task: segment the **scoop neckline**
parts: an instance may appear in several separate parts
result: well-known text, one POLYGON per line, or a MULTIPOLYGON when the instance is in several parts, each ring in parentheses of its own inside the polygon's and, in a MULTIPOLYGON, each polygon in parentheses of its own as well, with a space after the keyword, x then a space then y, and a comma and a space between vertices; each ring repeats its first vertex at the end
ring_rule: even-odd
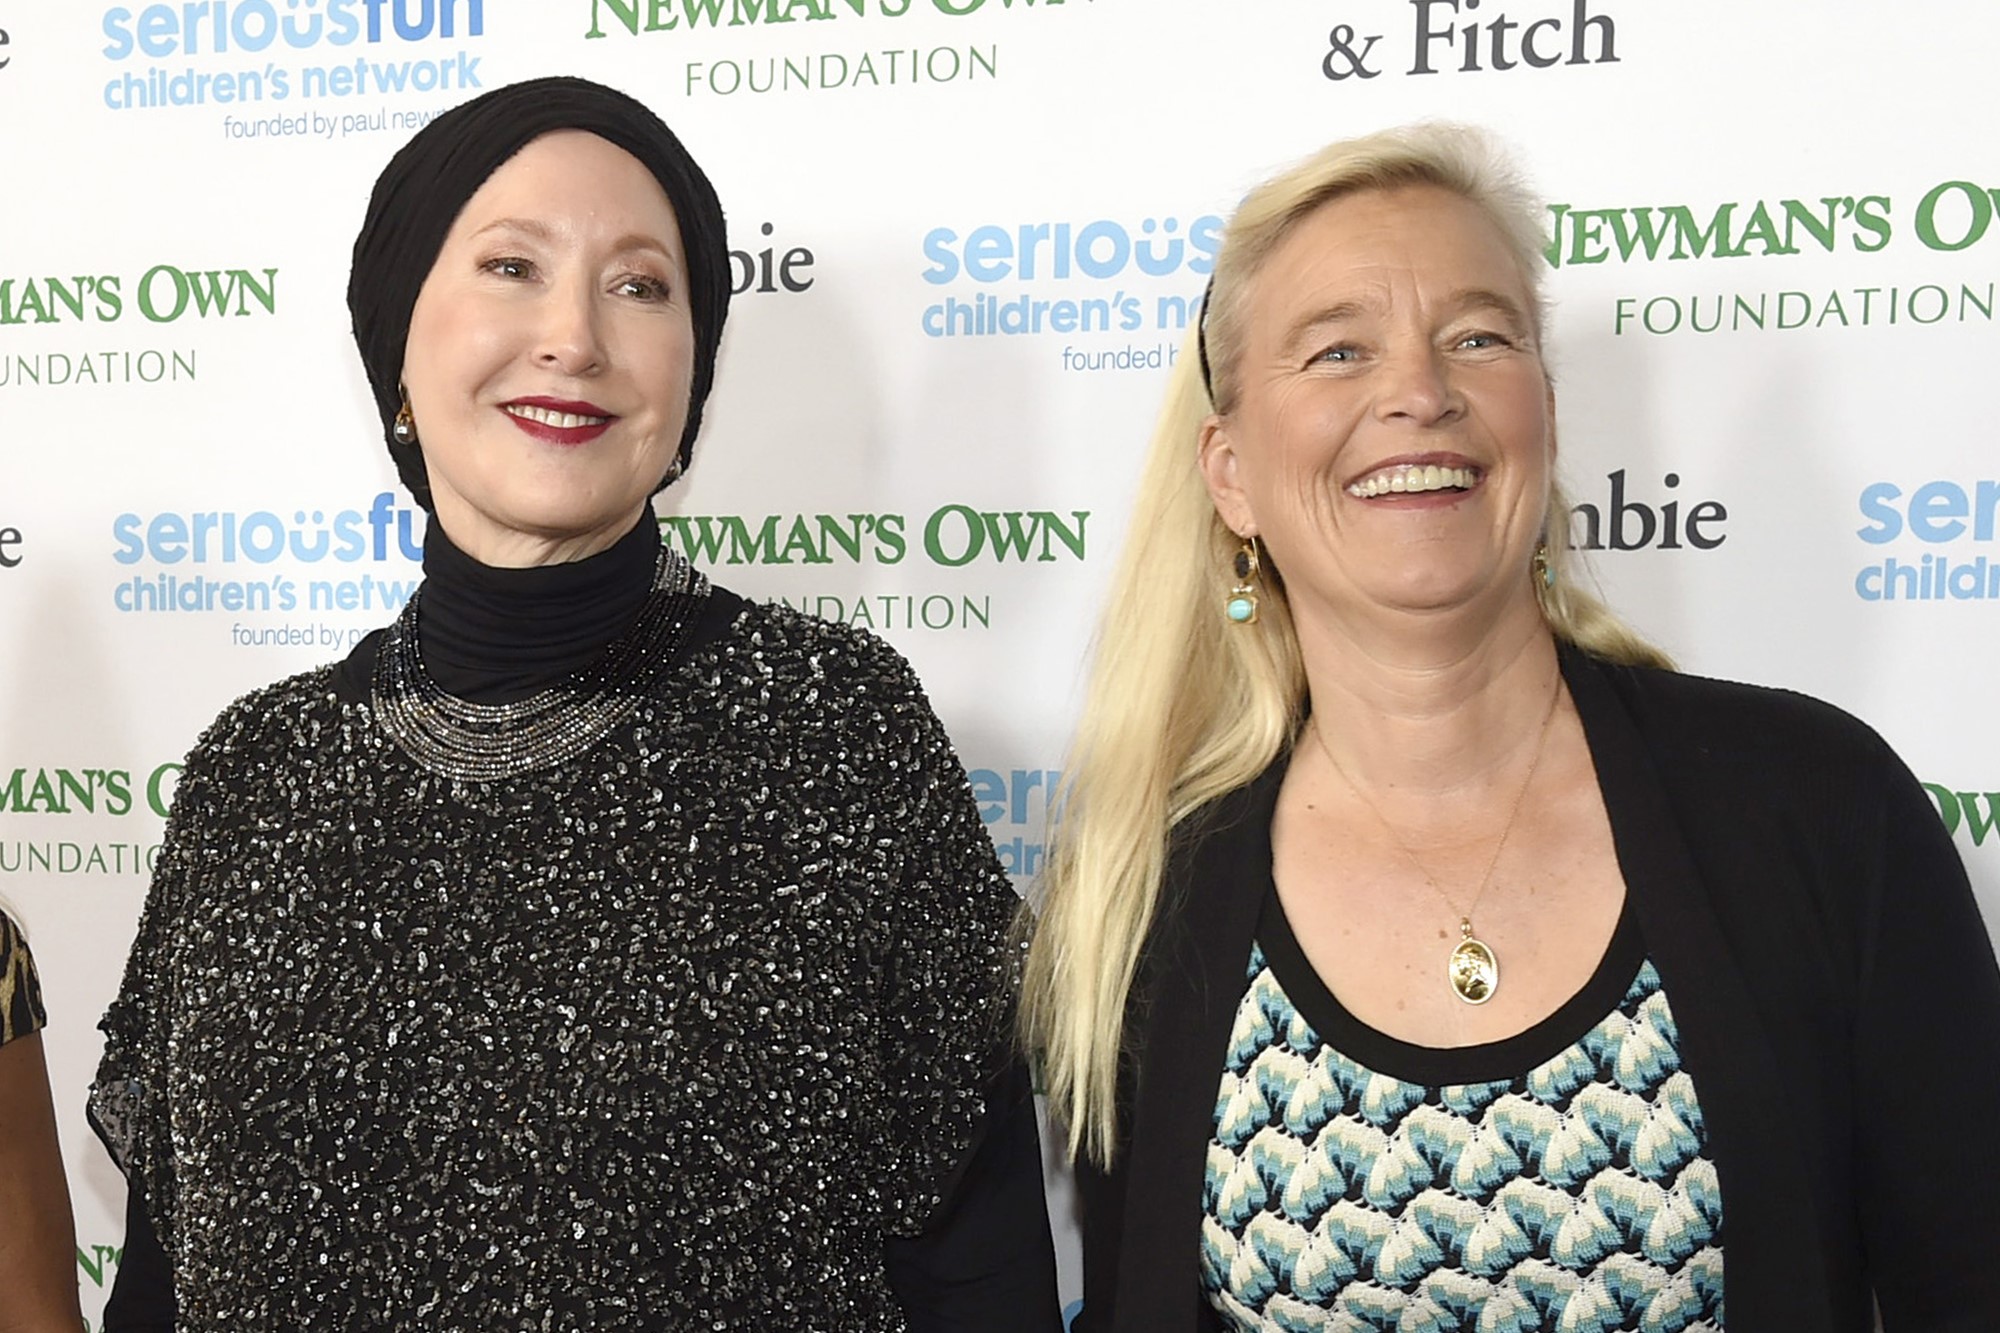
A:
POLYGON ((1575 1045, 1621 1005, 1646 958, 1642 932, 1628 891, 1611 935, 1593 971, 1574 994, 1543 1019, 1519 1033, 1491 1042, 1455 1047, 1432 1047, 1404 1041, 1363 1022, 1341 1003, 1304 954, 1285 912, 1273 881, 1266 885, 1255 936, 1270 970, 1291 1003, 1326 1045, 1374 1072, 1430 1087, 1509 1081, 1519 1077, 1575 1045))

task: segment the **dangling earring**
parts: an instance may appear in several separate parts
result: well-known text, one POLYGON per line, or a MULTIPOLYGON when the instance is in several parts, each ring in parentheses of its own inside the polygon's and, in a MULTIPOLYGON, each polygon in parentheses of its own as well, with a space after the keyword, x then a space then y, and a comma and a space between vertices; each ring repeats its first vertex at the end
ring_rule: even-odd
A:
POLYGON ((1556 582, 1556 572, 1549 559, 1549 548, 1546 541, 1538 543, 1531 563, 1543 589, 1553 589, 1556 582))
POLYGON ((1243 539, 1233 559, 1233 566, 1236 582, 1225 601, 1224 610, 1226 619, 1233 624, 1244 625, 1255 624, 1258 619, 1259 601, 1255 582, 1260 567, 1254 536, 1243 539))
POLYGON ((391 427, 391 434, 396 443, 406 448, 417 444, 418 436, 413 414, 406 392, 399 389, 401 400, 400 407, 391 427))

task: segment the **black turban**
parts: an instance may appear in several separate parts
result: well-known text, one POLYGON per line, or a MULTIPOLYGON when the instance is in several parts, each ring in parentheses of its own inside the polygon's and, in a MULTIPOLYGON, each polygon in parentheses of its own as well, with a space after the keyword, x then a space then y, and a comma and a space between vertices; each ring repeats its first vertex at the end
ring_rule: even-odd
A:
POLYGON ((687 420, 672 479, 688 462, 712 379, 732 285, 724 217, 714 189, 702 170, 660 118, 636 99, 601 85, 572 77, 550 77, 500 87, 444 113, 419 131, 391 160, 376 182, 354 249, 348 292, 353 331, 384 427, 386 443, 404 484, 427 510, 432 503, 420 446, 398 444, 390 430, 401 404, 400 380, 410 320, 419 293, 460 210, 491 174, 531 141, 550 132, 574 129, 595 134, 629 153, 655 176, 675 211, 686 261, 695 355, 687 420))

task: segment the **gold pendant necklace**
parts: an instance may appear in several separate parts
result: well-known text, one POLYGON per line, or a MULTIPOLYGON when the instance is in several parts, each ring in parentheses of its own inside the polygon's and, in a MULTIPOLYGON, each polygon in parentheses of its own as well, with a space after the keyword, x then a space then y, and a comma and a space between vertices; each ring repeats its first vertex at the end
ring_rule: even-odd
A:
POLYGON ((1336 773, 1388 833, 1393 842, 1459 919, 1460 938, 1446 959, 1446 978, 1451 991, 1466 1004, 1479 1005, 1488 1001, 1498 989, 1500 973, 1498 960, 1493 948, 1476 936, 1471 915, 1489 884, 1543 754, 1561 692, 1559 667, 1534 754, 1490 859, 1470 904, 1462 912, 1381 812, 1339 764, 1320 729, 1316 715, 1310 725, 1314 738, 1336 773))
POLYGON ((1492 949, 1474 936, 1470 917, 1460 917, 1461 941, 1450 953, 1447 965, 1447 977, 1452 990, 1468 1004, 1482 1004, 1497 990, 1499 978, 1498 960, 1492 949))

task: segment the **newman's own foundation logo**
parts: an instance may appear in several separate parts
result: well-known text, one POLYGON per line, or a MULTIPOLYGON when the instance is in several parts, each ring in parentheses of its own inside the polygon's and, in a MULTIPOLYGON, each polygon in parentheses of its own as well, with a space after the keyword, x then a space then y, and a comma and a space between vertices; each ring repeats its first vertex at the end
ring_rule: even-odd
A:
MULTIPOLYGON (((960 19, 1063 10, 1068 0, 590 0, 586 39, 743 31, 770 34, 774 49, 760 54, 687 60, 671 81, 685 96, 730 98, 774 94, 921 88, 932 85, 984 82, 1002 76, 1001 48, 990 40, 917 44, 898 32, 894 45, 881 43, 883 24, 872 22, 912 15, 960 19), (798 49, 795 39, 858 38, 870 32, 868 45, 856 40, 839 48, 798 49)), ((992 34, 992 24, 967 25, 967 36, 992 34)), ((903 31, 937 33, 936 26, 917 24, 903 31)))
POLYGON ((1941 784, 1923 783, 1923 787, 1938 809, 1939 815, 1949 833, 1955 837, 1963 832, 1974 847, 1982 846, 2000 823, 2000 792, 1955 791, 1941 784))
MULTIPOLYGON (((1950 179, 1908 193, 1875 192, 1583 208, 1567 203, 1551 205, 1546 259, 1556 269, 1734 261, 1750 268, 1759 260, 1778 262, 1797 256, 1835 256, 1861 266, 1879 263, 1878 256, 1911 253, 1939 256, 1990 248, 2000 239, 2000 190, 1969 179, 1950 179)), ((1749 290, 1673 291, 1617 296, 1610 305, 1610 331, 1615 337, 1784 333, 1994 322, 2000 289, 1991 278, 1942 272, 1930 275, 1899 274, 1896 282, 1849 281, 1810 287, 1782 287, 1763 278, 1749 290)))
POLYGON ((0 275, 0 327, 74 323, 116 323, 134 314, 153 324, 275 315, 276 311, 278 268, 183 269, 167 262, 151 266, 135 276, 114 274, 60 276, 0 275))
POLYGON ((136 776, 130 768, 64 767, 0 767, 0 814, 103 815, 126 816, 141 804, 157 816, 165 817, 182 765, 171 761, 136 776))
POLYGON ((197 378, 198 354, 193 346, 108 349, 63 336, 76 327, 124 324, 181 326, 276 316, 279 299, 278 268, 197 268, 161 262, 137 272, 54 275, 27 273, 0 274, 0 389, 34 389, 192 381, 197 378), (7 344, 15 330, 39 330, 53 327, 64 344, 19 350, 7 344))
POLYGON ((68 820, 91 817, 121 819, 136 815, 165 819, 183 767, 179 762, 165 762, 148 769, 71 766, 0 767, 0 874, 12 877, 30 875, 73 876, 149 874, 162 850, 156 840, 134 841, 116 835, 101 840, 78 836, 68 820), (60 826, 43 823, 48 817, 69 817, 60 826), (59 828, 57 836, 43 836, 42 829, 59 828))
POLYGON ((989 511, 954 502, 920 515, 885 513, 726 515, 662 515, 659 520, 665 542, 704 567, 752 566, 762 593, 810 615, 879 632, 992 629, 1019 577, 1040 567, 1072 565, 1088 560, 1088 511, 1013 510, 989 511), (860 588, 841 572, 862 566, 906 566, 914 572, 901 586, 860 588), (764 570, 795 566, 797 574, 763 578, 764 570), (1005 567, 1021 568, 996 579, 1005 567), (1003 607, 996 611, 996 588, 1003 607))
POLYGON ((1086 560, 1089 511, 982 511, 963 504, 947 504, 922 517, 916 526, 902 513, 799 514, 752 517, 737 515, 664 515, 659 520, 667 541, 701 565, 761 565, 900 564, 914 554, 932 564, 955 569, 976 563, 1050 563, 1086 560))
POLYGON ((774 26, 848 19, 901 18, 914 11, 959 18, 985 13, 1044 10, 1063 7, 1067 0, 589 0, 590 25, 584 36, 596 40, 618 32, 633 35, 745 26, 774 26))

